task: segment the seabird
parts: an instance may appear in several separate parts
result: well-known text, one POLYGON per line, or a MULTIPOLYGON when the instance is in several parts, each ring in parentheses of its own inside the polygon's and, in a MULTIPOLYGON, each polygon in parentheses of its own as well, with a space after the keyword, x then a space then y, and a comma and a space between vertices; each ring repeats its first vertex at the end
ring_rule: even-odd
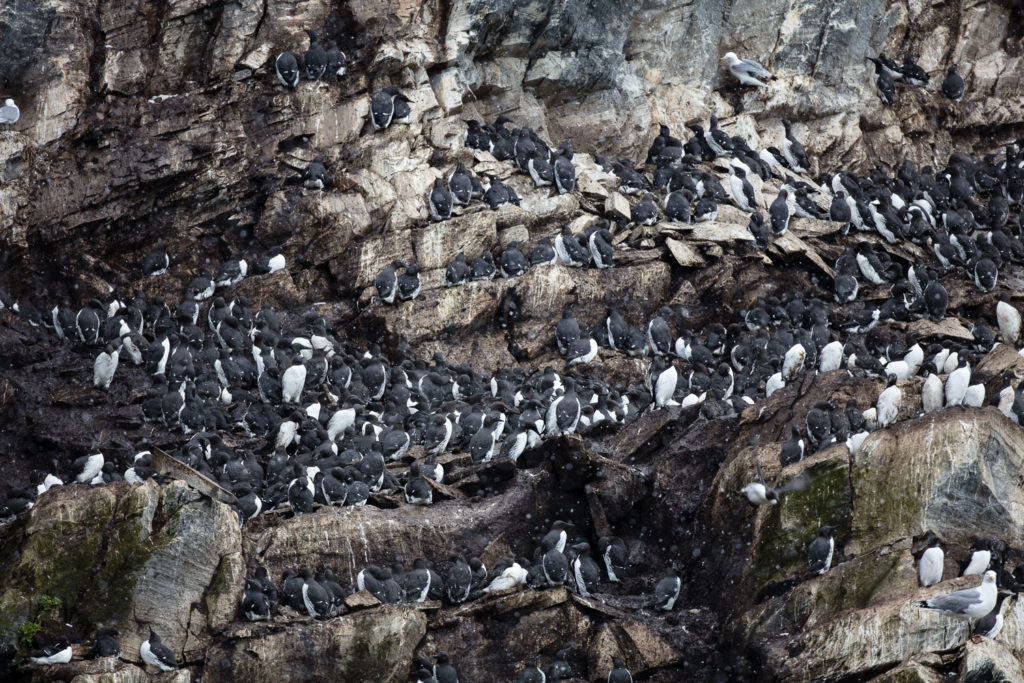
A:
POLYGON ((876 407, 876 420, 879 428, 882 429, 896 422, 901 404, 902 400, 902 390, 896 385, 898 380, 897 376, 893 374, 889 374, 886 388, 882 391, 877 400, 876 407))
POLYGON ((932 535, 927 547, 920 557, 918 573, 920 582, 922 586, 927 587, 939 582, 942 580, 942 576, 944 564, 944 552, 942 548, 940 539, 936 536, 932 535))
POLYGON ((446 269, 446 286, 455 286, 463 284, 469 280, 470 270, 464 252, 460 251, 457 255, 455 261, 448 265, 446 269))
POLYGON ((809 479, 804 475, 798 476, 778 488, 769 487, 763 477, 759 459, 755 460, 757 480, 746 485, 740 492, 745 495, 750 503, 756 506, 767 504, 776 505, 781 495, 787 493, 802 490, 808 485, 809 479))
POLYGON ((332 40, 328 42, 328 47, 326 51, 327 63, 327 73, 337 78, 342 76, 346 73, 347 59, 345 53, 339 49, 336 41, 332 40))
POLYGON ((832 533, 835 528, 834 526, 826 525, 820 528, 818 535, 810 544, 808 550, 808 562, 810 569, 820 575, 826 573, 831 565, 835 545, 832 533))
POLYGON ((433 668, 433 674, 438 683, 459 683, 458 675, 454 667, 450 662, 449 655, 445 652, 439 652, 435 657, 436 663, 433 668))
POLYGON ((981 583, 978 587, 965 589, 951 593, 938 595, 930 599, 920 601, 919 607, 930 610, 941 611, 956 617, 971 619, 979 619, 989 614, 995 605, 997 597, 996 573, 990 570, 985 572, 981 583))
POLYGON ((316 32, 312 30, 306 29, 306 32, 310 39, 310 44, 304 56, 305 75, 308 80, 317 80, 321 78, 326 71, 328 63, 328 57, 326 52, 319 43, 318 37, 316 32))
POLYGON ((660 610, 671 611, 679 595, 681 587, 681 580, 678 576, 672 575, 661 579, 656 585, 654 591, 654 607, 660 610))
POLYGON ((149 638, 142 643, 140 647, 140 656, 144 663, 156 667, 165 672, 176 670, 179 667, 177 661, 172 651, 162 643, 159 637, 150 626, 149 633, 149 638))
POLYGON ((775 80, 776 78, 771 73, 758 63, 752 60, 738 58, 736 54, 730 51, 725 54, 721 59, 727 62, 729 70, 736 79, 743 85, 770 87, 765 83, 757 79, 764 79, 775 80))
POLYGON ((278 79, 285 87, 296 88, 300 80, 299 59, 298 55, 289 51, 281 53, 277 58, 275 66, 278 79))
POLYGON ((473 196, 473 179, 472 175, 465 166, 462 161, 458 161, 456 168, 448 178, 448 189, 455 204, 464 205, 468 205, 473 196))
POLYGON ((169 259, 162 247, 154 250, 145 257, 142 264, 142 272, 144 277, 157 276, 166 273, 169 266, 169 259))
POLYGON ((28 657, 29 660, 35 664, 40 665, 65 664, 70 662, 72 658, 72 648, 66 638, 61 638, 51 645, 32 651, 28 657))
POLYGON ((941 409, 944 401, 944 390, 943 383, 937 374, 930 372, 922 387, 922 410, 926 413, 941 409))
POLYGON ((882 63, 879 59, 871 57, 866 58, 875 64, 875 79, 878 95, 883 104, 891 106, 894 102, 895 88, 892 77, 888 71, 884 68, 882 63))
POLYGON ((371 123, 376 131, 385 129, 394 123, 405 123, 409 115, 401 116, 408 109, 407 105, 401 109, 396 102, 407 103, 411 101, 408 97, 401 93, 396 86, 390 85, 372 95, 370 110, 371 123))
POLYGON ((20 111, 13 99, 7 98, 4 102, 3 106, 0 106, 0 124, 9 124, 16 123, 20 117, 20 111))
POLYGON ((929 77, 926 71, 914 62, 912 57, 908 56, 904 60, 904 64, 899 67, 899 71, 902 75, 905 82, 911 85, 923 86, 927 84, 929 77))
POLYGON ((451 192, 445 188, 441 178, 437 178, 434 182, 433 187, 429 195, 428 201, 431 218, 434 221, 442 221, 451 217, 453 205, 453 196, 451 192))
POLYGON ((998 557, 995 547, 994 540, 982 538, 976 540, 972 546, 971 552, 962 564, 960 574, 961 576, 974 575, 981 575, 993 565, 993 560, 994 556, 998 557))
POLYGON ((963 96, 965 91, 965 82, 958 72, 958 68, 956 64, 951 64, 948 69, 947 74, 942 83, 941 87, 943 94, 946 98, 951 99, 955 102, 959 102, 963 96))
POLYGON ((553 163, 553 170, 555 185, 559 195, 575 191, 577 187, 577 182, 575 168, 569 158, 563 154, 558 154, 553 163))
POLYGON ((782 144, 782 152, 790 167, 798 173, 807 173, 810 169, 810 163, 803 146, 792 134, 791 124, 788 119, 783 118, 781 121, 785 130, 785 138, 782 144))
POLYGON ((374 283, 380 298, 384 303, 390 304, 394 302, 398 290, 396 269, 400 268, 404 268, 404 263, 396 260, 392 262, 389 266, 376 277, 374 283))
POLYGON ((633 683, 633 679, 630 672, 625 666, 624 660, 620 657, 614 655, 613 659, 613 667, 608 674, 606 679, 606 683, 633 683))
POLYGON ((329 179, 324 162, 325 156, 321 154, 315 157, 310 163, 305 170, 302 177, 304 188, 323 190, 328 185, 329 179))
POLYGON ((998 593, 994 607, 988 614, 974 622, 971 629, 975 639, 980 638, 994 639, 1000 632, 1004 623, 1004 619, 1001 613, 1001 607, 1004 600, 1010 594, 1004 593, 998 593))
POLYGON ((396 283, 398 290, 398 301, 411 301, 420 295, 420 266, 416 265, 407 265, 405 271, 398 276, 396 283))
POLYGON ((98 388, 109 389, 112 380, 117 368, 120 350, 122 343, 120 339, 116 339, 114 343, 106 345, 105 349, 96 358, 94 362, 93 373, 94 386, 98 388))
POLYGON ((791 428, 791 437, 783 446, 780 452, 780 464, 784 467, 803 459, 806 449, 806 445, 802 437, 798 426, 794 425, 791 428))
POLYGON ((789 196, 789 189, 784 185, 780 190, 778 195, 769 208, 769 216, 772 233, 777 236, 783 235, 787 230, 790 219, 789 196))
POLYGON ((730 165, 729 189, 732 196, 737 207, 744 211, 751 212, 755 210, 756 206, 755 194, 752 186, 746 178, 746 174, 743 169, 730 165))
POLYGON ((107 627, 99 630, 96 638, 94 642, 93 652, 94 658, 109 657, 119 657, 121 651, 119 643, 116 637, 122 634, 115 628, 107 627))

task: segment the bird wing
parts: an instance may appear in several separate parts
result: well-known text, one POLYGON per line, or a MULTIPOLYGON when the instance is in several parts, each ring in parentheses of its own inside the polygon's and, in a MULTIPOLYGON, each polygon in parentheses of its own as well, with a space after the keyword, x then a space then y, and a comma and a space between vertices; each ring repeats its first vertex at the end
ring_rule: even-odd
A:
POLYGON ((982 598, 980 590, 976 588, 966 589, 947 594, 938 595, 926 601, 926 605, 930 608, 937 609, 953 613, 963 613, 970 607, 981 602, 982 598))
POLYGON ((741 59, 739 63, 734 67, 738 70, 749 73, 755 76, 766 77, 770 77, 773 75, 761 65, 753 60, 745 59, 741 59))
POLYGON ((766 487, 766 483, 763 477, 762 470, 760 463, 759 458, 755 460, 757 476, 757 481, 766 487))
POLYGON ((804 472, 782 485, 776 488, 775 490, 778 495, 785 493, 794 492, 802 490, 808 486, 810 482, 810 477, 807 472, 804 472))

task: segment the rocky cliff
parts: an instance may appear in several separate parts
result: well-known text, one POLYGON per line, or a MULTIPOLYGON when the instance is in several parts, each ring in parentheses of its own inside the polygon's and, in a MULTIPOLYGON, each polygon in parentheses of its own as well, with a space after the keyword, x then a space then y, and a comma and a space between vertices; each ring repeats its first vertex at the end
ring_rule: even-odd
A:
MULTIPOLYGON (((340 1, 7 2, 0 6, 0 95, 17 99, 22 119, 0 133, 0 284, 7 300, 0 314, 0 468, 10 486, 25 486, 32 468, 58 472, 98 446, 124 464, 142 436, 171 452, 185 437, 144 423, 138 413, 146 385, 142 371, 124 370, 108 393, 92 389, 94 349, 57 343, 54 333, 11 311, 10 300, 34 304, 48 320, 50 306, 139 290, 175 302, 192 276, 238 254, 253 259, 280 246, 289 267, 239 284, 232 295, 273 304, 288 322, 323 314, 337 338, 428 358, 436 351, 481 371, 560 364, 551 329, 567 303, 590 325, 614 305, 642 325, 665 303, 683 311, 693 334, 738 322, 760 294, 811 292, 831 301, 832 263, 848 242, 833 222, 802 220, 766 253, 751 249, 746 217, 724 205, 713 224, 618 229, 615 269, 533 269, 522 277, 443 288, 444 268, 460 250, 468 255, 552 234, 565 222, 578 231, 597 215, 629 220, 629 204, 593 156, 642 160, 660 122, 678 130, 716 114, 723 128, 758 149, 782 143, 781 116, 791 119, 818 173, 885 167, 905 159, 941 166, 954 150, 984 156, 1016 138, 1024 126, 1021 8, 1013 2, 618 2, 340 1), (572 139, 581 191, 554 196, 463 142, 466 119, 490 121, 505 113, 553 143, 572 139), (465 211, 448 221, 430 224, 426 194, 458 162, 499 175, 520 191, 523 206, 465 211), (349 58, 344 78, 282 87, 273 70, 280 51, 305 51, 310 27, 336 40, 349 58), (926 88, 900 87, 892 108, 878 101, 868 58, 882 52, 915 58, 933 77, 926 88), (388 308, 374 298, 373 278, 396 257, 422 265, 423 292, 415 302, 388 308), (367 120, 371 93, 393 83, 411 97, 412 123, 375 133, 367 120), (729 49, 759 61, 778 76, 769 90, 738 88, 719 60, 729 49), (940 98, 938 84, 949 63, 959 63, 968 91, 959 104, 940 98), (510 289, 523 302, 514 340, 494 320, 510 289), (321 153, 332 177, 324 192, 302 187, 301 172, 321 153), (159 243, 172 257, 168 274, 143 279, 138 264, 159 243)), ((677 408, 641 414, 628 428, 560 439, 517 469, 469 466, 448 499, 426 509, 390 501, 297 517, 274 511, 241 528, 230 507, 181 482, 54 488, 1 533, 0 639, 10 675, 92 680, 146 680, 137 649, 153 624, 192 676, 218 680, 405 680, 413 656, 451 652, 465 681, 510 679, 526 659, 568 648, 579 680, 604 680, 612 655, 621 654, 640 680, 939 680, 1019 677, 1024 648, 1024 606, 1010 597, 1000 640, 965 644, 966 624, 918 612, 909 601, 943 591, 917 588, 913 555, 927 530, 947 541, 949 575, 976 535, 1024 544, 1019 481, 1024 439, 1018 427, 992 408, 918 416, 920 381, 910 381, 899 424, 870 435, 854 460, 840 443, 779 472, 778 447, 818 401, 873 405, 885 381, 836 373, 809 374, 738 417, 677 408), (288 614, 254 627, 237 613, 244 577, 261 564, 274 576, 299 565, 344 567, 346 585, 365 564, 467 551, 492 564, 503 556, 530 553, 552 519, 571 519, 593 539, 613 533, 627 540, 639 575, 591 600, 561 588, 484 598, 459 607, 350 605, 342 617, 322 623, 288 614), (56 671, 27 665, 16 634, 25 623, 40 624, 46 636, 68 623, 84 637, 100 624, 119 627, 124 655, 111 672, 82 659, 88 645, 75 645, 76 661, 56 671), (769 480, 807 473, 812 484, 777 506, 753 509, 736 493, 751 478, 757 458, 769 480), (840 564, 824 576, 806 576, 804 550, 824 522, 836 524, 840 564), (652 583, 670 571, 684 579, 679 606, 665 617, 650 609, 652 583)), ((916 322, 895 331, 971 346, 970 322, 994 319, 995 295, 974 292, 961 277, 950 289, 951 324, 938 330, 916 322)), ((647 360, 605 354, 592 372, 625 388, 642 386, 647 360)), ((1024 374, 1016 359, 992 358, 988 389, 1024 374)), ((911 245, 893 254, 909 261, 928 253, 911 245)), ((1002 282, 1020 285, 1021 272, 1010 269, 1002 282)))

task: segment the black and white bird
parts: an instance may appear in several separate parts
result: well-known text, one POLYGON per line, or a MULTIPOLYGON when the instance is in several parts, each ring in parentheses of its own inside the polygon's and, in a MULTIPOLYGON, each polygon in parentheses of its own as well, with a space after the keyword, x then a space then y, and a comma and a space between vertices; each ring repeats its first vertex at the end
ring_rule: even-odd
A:
POLYGON ((166 273, 169 267, 169 257, 161 246, 148 253, 144 259, 142 265, 142 272, 145 277, 156 276, 166 273))
POLYGON ((779 487, 775 488, 768 486, 764 479, 759 459, 755 461, 757 477, 756 481, 749 483, 739 492, 745 495, 750 503, 756 506, 767 504, 776 505, 783 494, 803 490, 809 482, 807 475, 800 475, 779 487))
POLYGON ((620 583, 629 569, 628 550, 624 542, 619 537, 601 537, 598 542, 598 549, 601 554, 609 580, 613 582, 620 583))
POLYGON ((299 59, 298 55, 289 51, 281 53, 277 58, 275 65, 277 76, 279 80, 283 85, 294 89, 298 86, 300 79, 300 74, 299 59))
POLYGON ((432 674, 438 683, 459 683, 459 679, 455 667, 451 664, 449 655, 445 652, 439 652, 435 657, 436 663, 433 668, 432 674))
POLYGON ((811 543, 808 548, 808 562, 810 569, 820 575, 826 573, 831 566, 835 544, 832 534, 835 528, 834 526, 826 525, 820 528, 818 535, 811 543))
POLYGON ((802 437, 798 426, 793 425, 791 429, 791 438, 785 442, 780 452, 780 464, 784 467, 803 459, 806 451, 806 444, 802 437))
POLYGON ((654 225, 660 217, 660 213, 651 193, 645 193, 642 199, 632 208, 631 217, 635 223, 645 225, 654 225))
POLYGON ((119 657, 121 651, 119 643, 117 639, 121 634, 116 628, 110 627, 100 629, 97 633, 97 636, 94 642, 93 651, 94 658, 113 657, 119 657))
POLYGON ((878 398, 876 404, 876 420, 879 429, 883 429, 888 426, 896 422, 902 402, 902 389, 897 385, 898 377, 894 374, 889 374, 887 386, 881 393, 878 398))
POLYGON ((380 298, 384 303, 393 304, 398 291, 397 282, 397 269, 404 268, 404 263, 400 261, 393 261, 390 265, 381 272, 375 279, 374 283, 380 298))
POLYGON ((904 64, 899 67, 899 71, 902 75, 903 81, 911 85, 923 86, 927 84, 929 77, 927 73, 924 69, 914 62, 913 58, 908 55, 904 60, 904 64))
POLYGON ((783 186, 780 190, 778 195, 769 208, 769 219, 772 232, 775 236, 781 236, 787 231, 790 219, 791 213, 789 201, 789 190, 787 186, 783 186))
POLYGON ((328 61, 327 53, 320 44, 317 33, 312 30, 306 29, 306 32, 310 39, 309 47, 305 53, 304 60, 305 75, 308 80, 318 80, 324 75, 327 69, 328 61))
POLYGON ((470 272, 469 264, 467 263, 465 253, 460 251, 453 262, 446 267, 446 286, 455 286, 463 284, 469 280, 470 272))
POLYGON ((654 591, 654 605, 656 609, 667 611, 672 610, 679 595, 681 587, 681 579, 677 576, 671 575, 661 579, 656 585, 654 591))
POLYGON ((111 383, 118 366, 119 355, 122 343, 119 338, 112 343, 108 343, 103 351, 98 354, 94 362, 93 373, 93 381, 96 388, 109 389, 111 383))
POLYGON ((345 53, 339 49, 336 41, 330 40, 326 51, 327 63, 327 74, 339 78, 345 74, 347 65, 347 59, 345 53))
POLYGON ((942 83, 941 89, 944 96, 958 103, 962 98, 965 91, 965 83, 962 77, 958 72, 958 68, 956 64, 951 64, 948 69, 947 74, 942 83))
POLYGON ((613 668, 610 670, 606 679, 606 683, 633 683, 633 677, 626 667, 623 658, 616 656, 612 656, 613 668))
POLYGON ((965 589, 947 594, 941 594, 919 603, 920 608, 943 612, 955 617, 967 619, 979 619, 989 614, 996 605, 997 596, 996 571, 989 570, 984 573, 982 582, 978 587, 965 589))
POLYGON ((555 186, 559 195, 575 191, 577 187, 577 181, 575 168, 570 159, 564 153, 560 153, 555 158, 552 164, 555 186))
POLYGON ((781 121, 785 130, 785 138, 782 144, 782 152, 786 160, 792 169, 799 173, 806 173, 810 171, 810 163, 803 145, 793 136, 791 123, 788 119, 782 118, 781 121))
POLYGON ((432 189, 429 195, 428 202, 431 218, 434 221, 442 221, 451 217, 453 205, 453 195, 444 185, 441 179, 437 178, 434 182, 432 189))
POLYGON ((985 616, 979 619, 972 624, 972 632, 975 637, 979 637, 993 639, 1000 633, 1004 623, 1004 619, 1001 613, 1002 603, 1009 593, 998 593, 995 604, 991 611, 985 616))
POLYGON ((932 535, 925 550, 920 557, 918 570, 919 576, 919 580, 922 586, 927 587, 939 582, 942 580, 943 569, 944 565, 944 552, 941 546, 941 540, 936 536, 932 535))
POLYGON ((866 57, 875 64, 875 81, 878 95, 883 104, 892 106, 895 95, 895 86, 890 72, 886 70, 882 62, 878 58, 866 57))
POLYGON ((762 87, 771 87, 759 79, 776 80, 774 75, 758 63, 752 60, 738 58, 736 54, 730 51, 725 54, 721 59, 727 63, 730 72, 742 85, 746 85, 762 87))
POLYGON ((213 279, 216 288, 227 288, 232 287, 238 284, 245 278, 248 273, 248 264, 246 259, 240 257, 230 259, 224 262, 218 270, 213 279))
POLYGON ((175 656, 171 650, 162 643, 159 637, 150 626, 149 633, 149 638, 140 645, 140 656, 144 663, 148 665, 153 666, 165 672, 172 671, 178 669, 178 663, 175 656))
POLYGON ((458 161, 456 168, 448 177, 448 191, 450 192, 453 203, 463 206, 468 205, 472 198, 474 193, 473 176, 465 166, 462 161, 458 161))
POLYGON ((51 645, 32 651, 27 658, 35 664, 41 665, 65 664, 71 661, 72 657, 72 647, 65 638, 61 638, 51 645))
POLYGON ((328 185, 329 179, 326 168, 324 164, 325 156, 321 154, 315 157, 308 165, 303 174, 302 179, 304 187, 311 189, 323 190, 328 185))
POLYGON ((371 97, 370 114, 371 122, 375 130, 383 130, 395 123, 409 123, 411 118, 408 109, 407 103, 412 101, 395 86, 389 85, 371 97), (396 103, 405 104, 404 108, 396 103))
POLYGON ((746 172, 741 168, 730 165, 729 189, 736 206, 742 210, 748 212, 754 211, 756 207, 756 201, 753 187, 746 177, 746 172))

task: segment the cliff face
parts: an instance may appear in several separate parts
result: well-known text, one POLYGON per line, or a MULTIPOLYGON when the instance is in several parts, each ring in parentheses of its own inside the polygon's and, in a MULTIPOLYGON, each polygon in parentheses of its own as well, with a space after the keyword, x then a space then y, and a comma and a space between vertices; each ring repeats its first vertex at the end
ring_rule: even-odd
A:
MULTIPOLYGON (((440 286, 453 255, 538 238, 622 204, 613 177, 598 170, 593 154, 642 160, 660 122, 681 129, 716 114, 724 128, 759 149, 782 140, 781 115, 790 118, 819 172, 912 160, 940 164, 955 150, 990 151, 1024 129, 1021 9, 1013 2, 666 2, 463 0, 370 2, 10 0, 0 7, 0 95, 17 99, 22 120, 0 134, 0 287, 45 311, 64 299, 76 308, 93 295, 140 290, 175 301, 192 275, 239 253, 252 259, 280 244, 290 267, 244 281, 234 293, 270 303, 296 321, 311 310, 328 317, 337 336, 429 357, 434 350, 481 370, 554 364, 551 329, 565 305, 574 301, 588 324, 614 304, 638 325, 665 303, 687 309, 692 330, 735 321, 760 291, 817 291, 839 250, 829 238, 839 227, 822 221, 795 222, 789 239, 763 258, 746 247, 745 219, 724 206, 712 229, 631 233, 611 271, 558 268, 451 289, 440 286), (462 145, 466 119, 491 120, 503 112, 555 143, 572 138, 582 192, 556 197, 533 191, 522 175, 507 179, 523 195, 523 207, 476 211, 428 225, 427 192, 457 161, 507 177, 509 168, 462 145), (308 27, 338 41, 350 61, 345 78, 282 88, 273 72, 277 53, 306 50, 308 27), (373 277, 394 258, 414 259, 425 268, 423 294, 414 304, 386 309, 371 301, 373 277), (933 78, 926 88, 899 87, 893 108, 880 105, 866 55, 913 55, 933 78), (373 134, 367 121, 369 94, 392 83, 412 98, 413 124, 373 134), (761 62, 779 77, 770 90, 739 89, 719 60, 729 50, 761 62), (494 318, 509 289, 524 301, 515 359, 494 318), (315 155, 324 154, 333 182, 325 192, 304 191, 298 176, 315 155), (937 93, 946 65, 956 62, 968 85, 964 100, 954 105, 937 93), (172 257, 170 273, 143 281, 138 263, 159 242, 172 257)), ((757 417, 706 419, 693 409, 652 412, 626 432, 559 441, 523 473, 468 470, 461 497, 430 508, 329 511, 290 520, 273 514, 242 530, 225 507, 180 485, 52 490, 28 517, 3 530, 0 640, 10 655, 19 622, 118 624, 127 661, 137 664, 144 624, 157 623, 176 652, 209 680, 278 680, 281 671, 333 679, 356 669, 366 680, 402 680, 410 655, 453 651, 467 680, 492 680, 537 654, 573 644, 573 667, 589 680, 603 680, 613 653, 648 680, 767 678, 853 680, 910 673, 927 682, 953 666, 938 655, 963 641, 963 627, 914 614, 905 599, 913 580, 912 540, 928 529, 941 534, 962 554, 978 530, 962 522, 982 514, 988 534, 1024 543, 1018 523, 972 508, 982 488, 986 504, 1015 516, 1023 503, 1001 473, 1019 471, 1019 432, 993 411, 919 420, 873 435, 853 466, 840 446, 800 464, 816 483, 791 504, 754 512, 734 493, 750 478, 755 454, 773 463, 788 426, 822 398, 854 396, 870 406, 882 383, 826 376, 782 391, 757 417), (373 607, 325 624, 293 619, 252 627, 235 614, 243 574, 259 563, 272 571, 324 562, 355 572, 364 564, 467 548, 492 562, 511 553, 529 553, 546 520, 571 517, 596 537, 612 531, 628 540, 644 573, 596 602, 559 590, 513 594, 453 609, 373 607), (812 531, 825 519, 838 520, 848 563, 787 593, 812 531), (652 615, 648 599, 653 580, 672 570, 684 577, 682 606, 667 618, 652 615), (131 589, 100 605, 93 591, 115 575, 131 577, 131 589), (197 549, 194 565, 170 571, 182 548, 197 549), (38 596, 61 597, 61 612, 46 615, 38 596)), ((170 449, 182 436, 142 425, 138 408, 142 371, 125 370, 108 395, 91 391, 92 350, 54 344, 53 336, 3 309, 0 330, 0 451, 10 483, 24 484, 29 468, 65 464, 100 442, 150 437, 170 449)), ((1003 644, 970 645, 958 661, 964 676, 1024 655, 1021 605, 1012 598, 1003 644)), ((647 362, 610 356, 594 372, 624 385, 642 384, 647 362)), ((953 305, 971 312, 995 305, 992 297, 950 291, 953 305)), ((141 680, 137 667, 121 664, 120 680, 141 680)))

